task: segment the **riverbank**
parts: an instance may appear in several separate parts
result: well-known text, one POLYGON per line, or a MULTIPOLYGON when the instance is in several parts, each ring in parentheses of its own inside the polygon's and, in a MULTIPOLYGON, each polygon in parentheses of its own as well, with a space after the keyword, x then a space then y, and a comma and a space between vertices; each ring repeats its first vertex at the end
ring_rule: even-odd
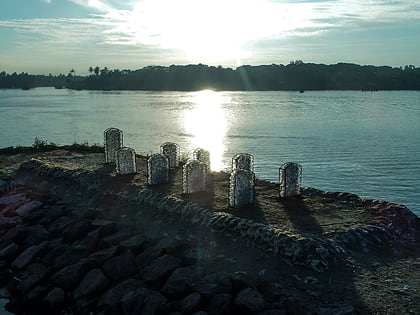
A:
POLYGON ((187 199, 181 193, 181 173, 178 169, 171 173, 171 183, 152 187, 146 185, 146 157, 137 156, 138 175, 117 176, 112 165, 103 165, 103 153, 88 153, 68 148, 50 148, 51 151, 0 151, 1 169, 8 177, 2 189, 2 213, 15 214, 23 221, 13 229, 13 224, 3 225, 0 259, 3 266, 1 296, 11 300, 7 308, 16 313, 32 310, 79 314, 85 311, 112 313, 120 312, 133 313, 135 307, 144 310, 153 306, 155 311, 190 313, 201 310, 213 315, 219 310, 274 314, 291 313, 345 314, 360 313, 415 313, 419 311, 420 290, 419 219, 403 206, 384 201, 366 200, 350 193, 330 193, 311 188, 302 189, 302 197, 280 200, 276 184, 260 180, 256 182, 256 205, 235 210, 227 207, 228 173, 211 173, 208 193, 195 194, 187 199))

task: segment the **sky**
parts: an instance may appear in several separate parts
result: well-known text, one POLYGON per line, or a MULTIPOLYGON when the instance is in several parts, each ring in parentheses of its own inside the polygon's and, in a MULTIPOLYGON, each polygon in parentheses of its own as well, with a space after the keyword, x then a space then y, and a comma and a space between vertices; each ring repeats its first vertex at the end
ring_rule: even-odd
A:
POLYGON ((138 69, 150 65, 203 64, 236 68, 241 65, 286 64, 294 60, 317 63, 332 64, 339 62, 347 62, 368 65, 386 65, 396 67, 412 64, 420 68, 420 0, 213 0, 8 0, 0 0, 0 71, 39 74, 66 74, 73 68, 79 75, 87 75, 89 66, 113 69, 138 69))

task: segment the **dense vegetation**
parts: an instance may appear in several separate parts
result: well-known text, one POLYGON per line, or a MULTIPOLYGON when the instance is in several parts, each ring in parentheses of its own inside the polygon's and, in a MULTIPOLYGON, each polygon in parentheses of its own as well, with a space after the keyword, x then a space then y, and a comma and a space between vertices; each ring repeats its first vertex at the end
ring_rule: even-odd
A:
POLYGON ((307 63, 298 60, 285 65, 278 64, 254 66, 244 65, 235 69, 229 68, 209 66, 201 64, 195 65, 173 65, 168 67, 160 66, 149 66, 136 70, 109 70, 106 66, 102 69, 98 67, 89 68, 90 75, 82 77, 70 73, 66 76, 62 75, 58 77, 48 76, 33 76, 26 74, 14 75, 6 75, 4 72, 0 73, 0 88, 45 86, 49 81, 51 86, 65 86, 72 89, 107 90, 180 90, 185 91, 206 89, 223 90, 420 90, 420 69, 412 65, 398 68, 394 68, 387 66, 364 66, 347 63, 340 63, 331 65, 307 63), (19 80, 10 83, 16 77, 25 84, 18 84, 19 80))

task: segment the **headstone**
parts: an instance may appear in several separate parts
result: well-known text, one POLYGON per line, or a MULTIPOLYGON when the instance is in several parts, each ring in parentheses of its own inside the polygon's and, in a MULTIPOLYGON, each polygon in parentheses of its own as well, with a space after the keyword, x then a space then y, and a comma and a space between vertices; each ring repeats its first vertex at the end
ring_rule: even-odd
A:
POLYGON ((289 162, 282 165, 279 170, 280 192, 280 197, 289 197, 293 196, 300 195, 300 191, 302 174, 302 166, 297 163, 289 162))
POLYGON ((236 155, 235 155, 232 160, 232 171, 239 169, 242 169, 247 170, 253 172, 254 157, 250 154, 246 153, 241 153, 236 155))
POLYGON ((135 152, 134 150, 130 148, 125 147, 116 151, 116 172, 121 175, 130 174, 136 173, 136 169, 135 152))
POLYGON ((172 168, 170 169, 179 167, 179 148, 178 144, 169 142, 165 143, 160 146, 161 152, 161 154, 165 155, 168 158, 169 162, 169 167, 172 168))
POLYGON ((116 157, 115 155, 116 151, 122 148, 123 142, 123 133, 120 129, 116 128, 109 128, 104 131, 104 135, 105 157, 105 163, 111 163, 116 161, 116 157))
POLYGON ((248 170, 240 169, 236 169, 231 173, 230 180, 229 207, 237 207, 243 205, 254 204, 254 185, 255 177, 254 173, 248 170))
POLYGON ((197 149, 193 151, 193 157, 196 161, 197 160, 206 164, 208 172, 209 170, 210 172, 210 152, 204 149, 200 148, 197 149))
POLYGON ((153 154, 148 160, 148 184, 151 185, 170 182, 169 181, 169 164, 168 159, 165 155, 159 154, 153 154))
POLYGON ((196 192, 206 191, 206 183, 207 165, 204 163, 197 160, 190 160, 183 166, 183 193, 188 194, 196 192))

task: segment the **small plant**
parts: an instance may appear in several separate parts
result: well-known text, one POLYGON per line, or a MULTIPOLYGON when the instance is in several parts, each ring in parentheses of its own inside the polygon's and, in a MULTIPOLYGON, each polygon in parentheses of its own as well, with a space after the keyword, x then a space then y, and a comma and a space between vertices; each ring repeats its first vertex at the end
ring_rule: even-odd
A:
POLYGON ((45 146, 49 143, 45 140, 42 140, 36 137, 34 140, 34 142, 32 146, 33 148, 38 149, 45 148, 45 146))

